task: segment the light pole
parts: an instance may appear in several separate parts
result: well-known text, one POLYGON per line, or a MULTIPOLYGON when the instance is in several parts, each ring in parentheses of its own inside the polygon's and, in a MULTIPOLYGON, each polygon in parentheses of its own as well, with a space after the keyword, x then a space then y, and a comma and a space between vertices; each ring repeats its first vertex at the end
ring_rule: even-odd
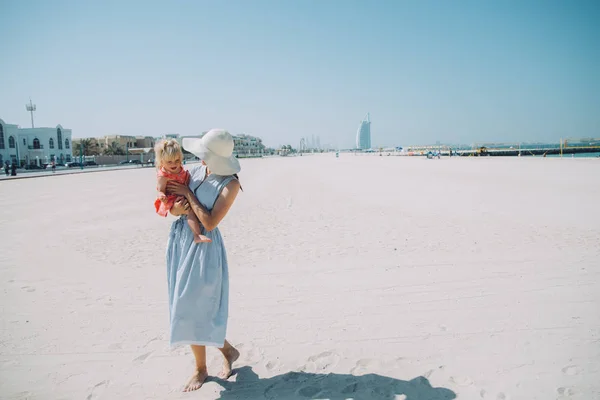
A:
POLYGON ((20 161, 19 148, 20 144, 19 141, 19 137, 17 135, 16 146, 15 145, 16 149, 17 165, 19 168, 20 166, 20 161))
POLYGON ((33 112, 36 111, 36 105, 32 104, 31 97, 30 99, 30 103, 28 104, 26 104, 26 109, 31 115, 31 120, 32 128, 34 128, 34 123, 33 112))
POLYGON ((80 169, 83 169, 83 143, 81 140, 79 144, 80 160, 80 169))

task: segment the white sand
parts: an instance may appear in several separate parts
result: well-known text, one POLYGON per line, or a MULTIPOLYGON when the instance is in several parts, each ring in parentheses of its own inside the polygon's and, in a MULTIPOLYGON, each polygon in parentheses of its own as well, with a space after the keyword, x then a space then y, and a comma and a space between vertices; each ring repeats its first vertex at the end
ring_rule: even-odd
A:
MULTIPOLYGON (((213 380, 192 395, 178 392, 192 371, 193 359, 187 347, 171 351, 167 342, 168 315, 164 250, 171 218, 163 219, 153 214, 154 170, 144 169, 0 182, 0 264, 2 333, 0 339, 0 397, 4 399, 302 399, 306 398, 403 399, 458 399, 600 399, 600 160, 523 158, 439 159, 341 155, 339 159, 330 155, 244 160, 241 177, 244 191, 221 226, 230 259, 231 289, 229 338, 243 352, 237 367, 243 367, 225 388, 213 380)), ((209 349, 209 372, 217 374, 220 362, 216 349, 209 349)))

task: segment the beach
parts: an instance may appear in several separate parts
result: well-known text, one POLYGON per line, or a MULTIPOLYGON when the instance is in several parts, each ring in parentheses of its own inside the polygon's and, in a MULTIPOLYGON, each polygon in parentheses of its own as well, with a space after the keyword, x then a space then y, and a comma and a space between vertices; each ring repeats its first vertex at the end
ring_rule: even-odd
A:
MULTIPOLYGON (((229 341, 241 351, 237 373, 227 383, 212 378, 196 393, 180 393, 194 366, 189 347, 169 348, 165 248, 172 217, 162 218, 154 214, 155 169, 149 168, 0 181, 2 335, 0 339, 0 397, 4 399, 421 399, 600 399, 600 159, 470 157, 466 158, 383 157, 328 154, 241 160, 243 190, 219 227, 226 243, 230 269, 229 341)), ((209 374, 217 375, 221 361, 217 349, 207 350, 209 374)))

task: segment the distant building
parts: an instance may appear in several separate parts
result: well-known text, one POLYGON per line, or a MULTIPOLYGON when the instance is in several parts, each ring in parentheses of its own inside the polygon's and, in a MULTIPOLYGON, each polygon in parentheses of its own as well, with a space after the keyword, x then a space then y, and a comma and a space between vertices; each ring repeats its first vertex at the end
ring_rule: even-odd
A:
POLYGON ((4 123, 0 118, 0 162, 4 163, 8 161, 11 163, 15 163, 20 166, 29 166, 47 164, 54 160, 59 163, 71 162, 72 158, 72 145, 71 141, 72 133, 70 129, 66 129, 59 125, 54 128, 21 128, 17 125, 4 123))
POLYGON ((356 149, 371 149, 371 134, 370 125, 371 127, 370 114, 367 112, 366 119, 361 122, 357 131, 356 140, 356 149))
POLYGON ((156 139, 154 137, 148 136, 136 136, 136 142, 135 147, 140 148, 152 148, 154 147, 156 143, 156 139))
POLYGON ((262 142, 261 138, 243 134, 241 135, 233 135, 234 144, 234 148, 233 153, 239 156, 255 156, 264 154, 265 150, 265 147, 262 142))
POLYGON ((128 148, 136 148, 137 139, 135 136, 125 135, 108 135, 96 139, 100 148, 100 152, 104 152, 108 147, 112 147, 114 142, 119 149, 125 150, 128 148))

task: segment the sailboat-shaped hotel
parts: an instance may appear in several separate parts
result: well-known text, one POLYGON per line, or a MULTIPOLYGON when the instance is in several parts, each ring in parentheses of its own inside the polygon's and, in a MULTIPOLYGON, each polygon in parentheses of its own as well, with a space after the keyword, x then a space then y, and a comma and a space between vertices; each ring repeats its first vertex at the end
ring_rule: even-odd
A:
POLYGON ((370 115, 371 114, 367 113, 366 118, 361 122, 357 131, 356 140, 356 148, 365 150, 371 148, 371 134, 370 127, 371 123, 370 119, 370 115))

